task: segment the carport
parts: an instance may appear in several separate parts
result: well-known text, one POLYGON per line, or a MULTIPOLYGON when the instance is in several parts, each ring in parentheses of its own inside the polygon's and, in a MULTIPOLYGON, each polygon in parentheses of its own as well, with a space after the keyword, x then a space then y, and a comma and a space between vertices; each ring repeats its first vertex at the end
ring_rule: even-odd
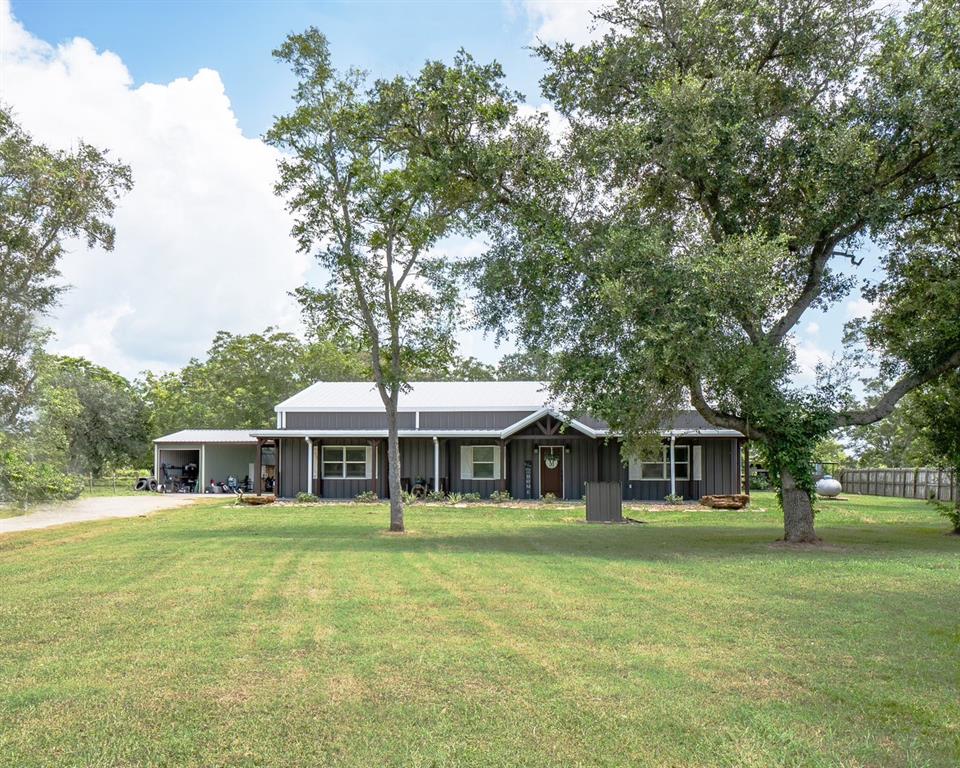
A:
POLYGON ((212 480, 224 483, 231 476, 242 482, 246 477, 253 481, 257 440, 246 430, 182 430, 154 440, 154 459, 153 476, 163 483, 163 465, 172 476, 176 476, 189 464, 196 464, 198 468, 198 492, 202 492, 212 480))

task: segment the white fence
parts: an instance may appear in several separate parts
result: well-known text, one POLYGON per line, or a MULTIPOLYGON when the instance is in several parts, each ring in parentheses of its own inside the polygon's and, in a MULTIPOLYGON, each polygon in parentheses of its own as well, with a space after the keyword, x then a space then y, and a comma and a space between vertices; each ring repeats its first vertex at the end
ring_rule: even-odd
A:
POLYGON ((951 470, 931 468, 868 468, 864 469, 844 469, 841 474, 840 481, 845 492, 862 494, 919 499, 935 498, 944 501, 956 501, 958 493, 957 483, 951 470))

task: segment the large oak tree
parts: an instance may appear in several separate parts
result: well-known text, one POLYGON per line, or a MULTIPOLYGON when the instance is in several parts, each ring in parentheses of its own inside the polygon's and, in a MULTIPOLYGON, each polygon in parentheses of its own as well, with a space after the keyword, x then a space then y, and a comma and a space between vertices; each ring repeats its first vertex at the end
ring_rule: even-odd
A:
POLYGON ((956 253, 921 259, 903 240, 924 220, 927 234, 956 223, 942 214, 957 207, 960 170, 960 11, 951 0, 928 0, 900 18, 878 16, 867 0, 621 0, 599 14, 611 31, 595 43, 538 47, 547 68, 543 91, 570 122, 563 145, 551 147, 541 121, 516 127, 509 149, 515 171, 481 179, 491 193, 489 228, 494 244, 482 262, 479 280, 491 326, 516 331, 527 348, 560 349, 555 386, 573 399, 573 406, 600 415, 629 436, 653 432, 659 421, 690 402, 713 426, 735 429, 765 445, 783 502, 785 539, 792 542, 816 542, 812 501, 811 450, 830 430, 878 421, 909 391, 960 367, 960 295, 935 282, 956 268, 956 253), (870 407, 856 405, 850 392, 858 358, 822 368, 816 387, 797 387, 793 330, 805 314, 840 302, 863 276, 836 268, 869 239, 884 247, 880 282, 865 289, 880 305, 875 319, 858 335, 892 382, 870 407))

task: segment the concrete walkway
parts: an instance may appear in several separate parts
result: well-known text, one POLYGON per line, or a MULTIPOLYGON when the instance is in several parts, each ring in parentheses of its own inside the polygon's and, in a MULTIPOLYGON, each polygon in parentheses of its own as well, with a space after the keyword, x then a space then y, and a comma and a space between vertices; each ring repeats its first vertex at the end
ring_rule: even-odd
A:
POLYGON ((88 497, 40 507, 23 515, 0 519, 0 534, 39 529, 68 524, 110 518, 119 518, 143 516, 157 511, 189 505, 201 497, 193 495, 144 493, 142 495, 130 496, 88 497))

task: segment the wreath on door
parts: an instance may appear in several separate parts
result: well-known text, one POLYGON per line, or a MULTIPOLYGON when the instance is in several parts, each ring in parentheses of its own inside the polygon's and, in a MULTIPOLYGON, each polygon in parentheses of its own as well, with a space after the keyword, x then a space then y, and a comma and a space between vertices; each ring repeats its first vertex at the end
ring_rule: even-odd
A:
POLYGON ((550 453, 545 456, 544 461, 546 467, 551 470, 556 469, 559 463, 559 457, 555 454, 550 453))

